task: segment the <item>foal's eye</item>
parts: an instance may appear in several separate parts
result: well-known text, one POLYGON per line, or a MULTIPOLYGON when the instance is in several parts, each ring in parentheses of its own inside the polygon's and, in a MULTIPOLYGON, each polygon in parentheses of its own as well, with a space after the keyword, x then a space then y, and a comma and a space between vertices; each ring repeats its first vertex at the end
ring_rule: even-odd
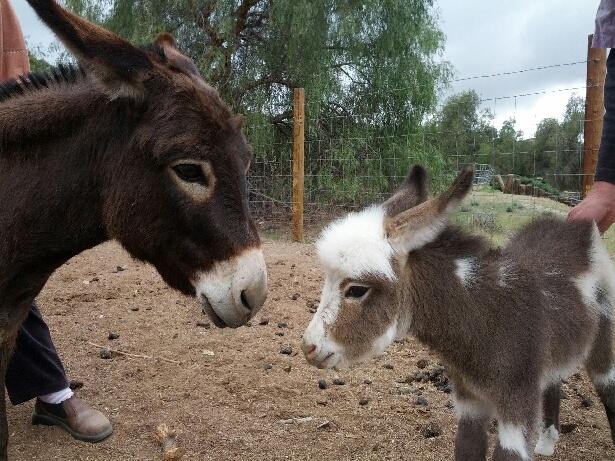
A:
POLYGON ((345 297, 348 298, 357 299, 361 298, 368 292, 370 288, 365 286, 357 285, 353 285, 348 288, 345 293, 345 297))
POLYGON ((200 165, 196 164, 185 163, 181 163, 173 166, 173 170, 181 180, 191 183, 195 183, 200 184, 204 186, 208 186, 208 181, 200 165))

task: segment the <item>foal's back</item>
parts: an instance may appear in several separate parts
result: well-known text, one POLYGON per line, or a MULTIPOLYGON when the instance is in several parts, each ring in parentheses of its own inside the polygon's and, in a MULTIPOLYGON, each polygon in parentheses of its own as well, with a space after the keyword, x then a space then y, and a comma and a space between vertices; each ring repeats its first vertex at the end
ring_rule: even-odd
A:
POLYGON ((599 323, 604 319, 610 319, 612 314, 611 300, 614 294, 613 285, 615 274, 608 254, 595 225, 589 222, 568 222, 560 218, 546 215, 536 219, 520 231, 502 251, 502 265, 513 264, 524 269, 532 278, 538 289, 539 298, 533 307, 542 310, 536 316, 543 319, 540 326, 546 334, 550 354, 545 358, 549 367, 559 369, 563 378, 567 373, 562 368, 585 359, 595 340, 599 323))

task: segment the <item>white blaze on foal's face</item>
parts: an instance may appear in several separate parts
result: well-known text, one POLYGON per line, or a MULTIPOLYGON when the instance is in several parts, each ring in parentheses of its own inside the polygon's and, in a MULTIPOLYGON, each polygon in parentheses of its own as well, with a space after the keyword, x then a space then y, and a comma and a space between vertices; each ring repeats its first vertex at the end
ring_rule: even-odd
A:
POLYGON ((327 227, 317 243, 318 254, 325 271, 325 280, 319 307, 304 335, 304 351, 309 362, 322 368, 340 367, 382 352, 395 338, 397 330, 396 276, 392 267, 393 250, 386 237, 384 228, 385 212, 384 207, 371 207, 359 213, 353 213, 327 227))

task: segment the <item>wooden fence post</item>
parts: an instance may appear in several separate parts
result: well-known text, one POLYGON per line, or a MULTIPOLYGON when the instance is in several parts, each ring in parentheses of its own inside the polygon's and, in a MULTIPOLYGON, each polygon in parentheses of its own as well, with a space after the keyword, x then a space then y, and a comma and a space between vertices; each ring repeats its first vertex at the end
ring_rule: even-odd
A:
POLYGON ((593 185, 596 166, 601 137, 604 111, 604 84, 606 72, 606 49, 592 48, 593 35, 589 35, 588 40, 587 75, 587 81, 585 105, 584 140, 583 173, 583 197, 585 197, 593 185))
POLYGON ((304 160, 305 122, 305 93, 303 88, 295 88, 294 93, 293 116, 294 116, 293 135, 293 193, 292 200, 293 220, 292 231, 293 241, 298 242, 303 242, 304 238, 304 160))

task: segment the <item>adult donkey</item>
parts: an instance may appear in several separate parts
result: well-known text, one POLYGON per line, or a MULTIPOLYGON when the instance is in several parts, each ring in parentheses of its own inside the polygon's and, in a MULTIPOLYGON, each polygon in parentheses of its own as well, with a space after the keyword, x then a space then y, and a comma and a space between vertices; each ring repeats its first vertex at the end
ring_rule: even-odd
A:
MULTIPOLYGON (((170 286, 200 299, 204 310, 218 327, 240 327, 263 305, 267 292, 267 275, 258 235, 248 211, 246 176, 252 154, 242 131, 242 118, 233 115, 214 89, 204 82, 192 62, 178 51, 171 35, 163 34, 148 48, 138 49, 117 36, 70 13, 51 0, 27 0, 32 7, 76 57, 82 68, 62 68, 49 77, 31 75, 0 87, 0 374, 2 381, 15 336, 31 304, 54 270, 74 255, 110 239, 117 239, 135 258, 152 263, 170 286)), ((7 427, 4 395, 0 397, 0 460, 7 460, 7 427)))

